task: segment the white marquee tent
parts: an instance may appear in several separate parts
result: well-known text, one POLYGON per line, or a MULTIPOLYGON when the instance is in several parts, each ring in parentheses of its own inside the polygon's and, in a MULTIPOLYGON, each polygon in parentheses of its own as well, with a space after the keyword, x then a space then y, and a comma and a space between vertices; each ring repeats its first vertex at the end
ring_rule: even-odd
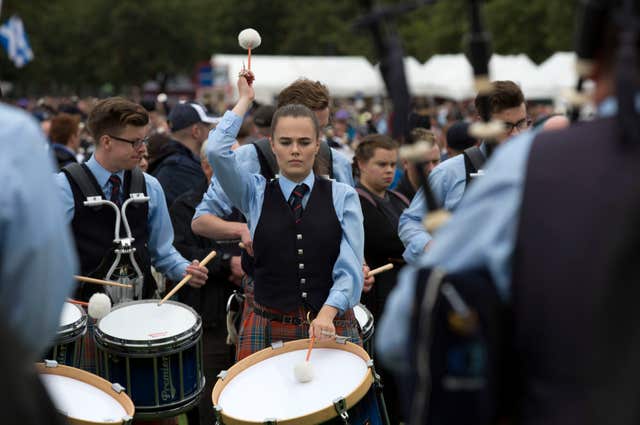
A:
MULTIPOLYGON (((377 65, 372 65, 365 57, 268 56, 255 54, 252 58, 252 66, 257 78, 255 87, 257 101, 271 103, 281 90, 296 79, 302 77, 322 81, 334 97, 352 97, 358 95, 369 97, 385 96, 385 88, 377 65)), ((527 99, 553 99, 558 97, 563 89, 575 86, 576 78, 574 68, 575 54, 561 52, 553 55, 539 67, 524 54, 507 56, 493 55, 490 62, 490 79, 495 80, 513 80, 521 86, 527 99)), ((472 68, 464 54, 435 55, 424 64, 420 64, 414 57, 408 57, 404 60, 406 75, 411 94, 415 96, 435 96, 458 100, 473 98, 475 93, 472 68)), ((212 56, 212 63, 217 67, 227 67, 230 81, 235 94, 235 78, 247 58, 243 55, 232 55, 221 54, 212 56)))

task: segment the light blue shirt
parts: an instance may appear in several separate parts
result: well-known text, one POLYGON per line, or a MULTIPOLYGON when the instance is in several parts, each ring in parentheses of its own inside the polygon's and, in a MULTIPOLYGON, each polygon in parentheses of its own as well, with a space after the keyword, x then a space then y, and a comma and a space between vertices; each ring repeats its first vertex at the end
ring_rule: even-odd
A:
MULTIPOLYGON (((418 259, 416 267, 408 266, 400 274, 397 285, 389 296, 383 316, 378 327, 380 337, 376 339, 376 350, 384 364, 397 369, 399 365, 408 364, 406 356, 412 302, 415 294, 415 279, 418 268, 439 266, 451 273, 478 268, 485 268, 490 274, 500 295, 507 301, 510 296, 512 262, 518 227, 528 159, 533 141, 539 131, 531 131, 519 135, 497 149, 485 168, 485 175, 471 186, 447 225, 440 229, 432 247, 418 259)), ((599 116, 610 116, 616 114, 617 106, 612 98, 599 105, 599 116)), ((636 106, 640 111, 640 102, 636 106)))
MULTIPOLYGON (((338 309, 343 312, 356 305, 359 301, 363 283, 364 232, 361 208, 357 192, 350 186, 337 182, 332 182, 332 195, 334 208, 342 229, 342 237, 339 255, 333 267, 333 284, 325 303, 338 309)), ((258 173, 246 170, 239 161, 235 152, 230 149, 242 123, 242 118, 231 111, 227 111, 214 131, 210 133, 207 148, 208 159, 216 172, 220 184, 232 202, 246 216, 252 239, 261 214, 266 184, 266 179, 258 173)), ((281 176, 278 181, 285 200, 289 197, 297 183, 281 176)), ((304 180, 311 190, 303 198, 303 207, 305 207, 314 184, 315 177, 312 171, 304 180)))
POLYGON ((77 269, 77 261, 72 239, 64 218, 63 209, 52 176, 54 169, 53 161, 47 152, 48 142, 36 123, 24 112, 0 103, 0 179, 2 186, 0 193, 0 310, 3 321, 14 334, 21 339, 35 361, 51 343, 56 335, 63 303, 75 286, 73 275, 77 269))
MULTIPOLYGON (((147 223, 149 238, 147 242, 152 264, 160 272, 172 280, 179 281, 184 274, 189 262, 180 255, 173 245, 174 234, 163 190, 157 179, 145 173, 146 192, 149 197, 147 223)), ((111 198, 112 188, 109 178, 113 173, 119 176, 121 183, 124 182, 124 170, 112 173, 105 169, 96 159, 94 155, 85 163, 95 177, 103 192, 106 200, 111 198)), ((60 191, 67 222, 71 222, 74 216, 75 205, 71 186, 65 174, 61 172, 56 175, 56 182, 60 191)), ((121 201, 123 201, 123 190, 120 190, 121 201)))
MULTIPOLYGON (((459 204, 464 194, 466 185, 466 171, 463 155, 458 155, 441 163, 429 173, 429 183, 435 198, 446 210, 453 211, 459 204)), ((400 216, 398 230, 399 237, 405 246, 403 257, 408 264, 415 264, 418 259, 424 252, 425 245, 433 238, 426 230, 422 223, 426 213, 424 190, 420 188, 414 196, 410 205, 400 216)))
MULTIPOLYGON (((223 218, 232 213, 232 203, 218 182, 216 172, 201 202, 197 207, 194 215, 194 219, 204 214, 211 214, 223 218)), ((353 187, 355 184, 352 173, 352 165, 349 159, 344 155, 331 147, 332 155, 333 173, 336 180, 353 187)), ((241 167, 249 173, 256 174, 260 174, 260 165, 255 146, 250 144, 241 146, 235 150, 236 156, 236 160, 241 167)))

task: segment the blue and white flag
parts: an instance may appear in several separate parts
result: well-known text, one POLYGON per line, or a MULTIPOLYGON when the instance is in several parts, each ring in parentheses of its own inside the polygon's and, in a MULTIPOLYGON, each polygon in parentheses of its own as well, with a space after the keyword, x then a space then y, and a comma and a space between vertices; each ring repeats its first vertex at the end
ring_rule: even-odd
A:
POLYGON ((21 68, 34 58, 22 21, 18 16, 12 16, 7 22, 0 26, 0 43, 5 49, 9 57, 14 63, 16 67, 21 68))

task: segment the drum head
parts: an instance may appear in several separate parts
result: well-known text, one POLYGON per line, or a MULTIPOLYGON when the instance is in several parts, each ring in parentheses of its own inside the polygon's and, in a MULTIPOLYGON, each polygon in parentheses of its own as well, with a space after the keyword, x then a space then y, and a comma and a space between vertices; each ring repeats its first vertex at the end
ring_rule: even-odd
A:
POLYGON ((82 316, 84 315, 84 311, 77 305, 65 302, 60 316, 59 326, 62 327, 68 326, 77 322, 81 320, 82 316))
POLYGON ((81 423, 86 424, 101 424, 105 423, 122 424, 134 415, 134 407, 132 401, 124 392, 118 393, 112 389, 109 382, 91 373, 74 368, 60 365, 50 369, 41 364, 36 364, 41 379, 56 408, 69 418, 71 424, 81 423))
POLYGON ((303 383, 298 382, 294 374, 294 366, 305 359, 308 340, 301 340, 284 344, 284 348, 263 350, 243 360, 230 369, 224 381, 219 380, 214 389, 213 402, 222 409, 223 417, 230 418, 224 423, 262 423, 267 419, 276 418, 278 423, 304 424, 322 422, 336 416, 333 401, 339 398, 346 398, 349 409, 360 400, 369 389, 372 381, 372 375, 367 365, 368 356, 362 348, 353 344, 317 343, 311 354, 311 362, 314 376, 311 382, 303 383))
POLYGON ((121 304, 99 321, 98 328, 102 333, 122 340, 141 341, 150 341, 175 337, 184 333, 196 325, 198 317, 192 309, 179 303, 168 301, 158 306, 158 300, 147 300, 121 304))

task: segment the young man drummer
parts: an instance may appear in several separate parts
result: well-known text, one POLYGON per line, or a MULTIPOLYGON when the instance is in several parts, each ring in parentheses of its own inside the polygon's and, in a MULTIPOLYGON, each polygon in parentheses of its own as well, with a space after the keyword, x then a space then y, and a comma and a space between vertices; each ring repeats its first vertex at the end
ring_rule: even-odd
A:
POLYGON ((242 326, 237 353, 238 360, 266 347, 272 342, 292 340, 313 336, 319 341, 344 336, 355 342, 360 342, 352 307, 359 301, 363 283, 363 219, 357 194, 351 186, 317 177, 312 168, 319 149, 319 126, 315 113, 301 105, 288 105, 279 109, 273 117, 271 147, 275 153, 281 176, 268 182, 262 175, 249 173, 237 166, 235 154, 230 148, 254 96, 254 91, 242 73, 238 82, 240 98, 233 110, 227 112, 209 139, 207 153, 223 188, 233 203, 247 218, 252 238, 255 262, 255 301, 242 326), (306 322, 308 311, 312 319, 310 327, 306 322))
MULTIPOLYGON (((141 106, 123 98, 115 97, 102 100, 94 107, 88 118, 88 126, 96 143, 96 152, 82 167, 89 181, 103 197, 120 205, 128 198, 132 176, 142 156, 146 142, 147 126, 149 121, 148 114, 141 106)), ((189 284, 200 287, 207 279, 207 269, 194 260, 191 264, 179 254, 173 246, 173 232, 162 188, 154 177, 144 173, 144 192, 150 199, 146 208, 136 209, 132 207, 127 211, 136 248, 147 255, 140 255, 149 259, 148 264, 140 265, 144 270, 152 265, 173 280, 179 281, 186 273, 194 274, 189 284)), ((112 247, 116 213, 110 208, 95 209, 84 205, 83 193, 71 174, 65 170, 55 176, 60 191, 67 220, 70 222, 79 252, 81 273, 87 275, 92 273, 112 247)), ((146 288, 150 283, 145 278, 145 294, 152 294, 152 288, 146 288)))

